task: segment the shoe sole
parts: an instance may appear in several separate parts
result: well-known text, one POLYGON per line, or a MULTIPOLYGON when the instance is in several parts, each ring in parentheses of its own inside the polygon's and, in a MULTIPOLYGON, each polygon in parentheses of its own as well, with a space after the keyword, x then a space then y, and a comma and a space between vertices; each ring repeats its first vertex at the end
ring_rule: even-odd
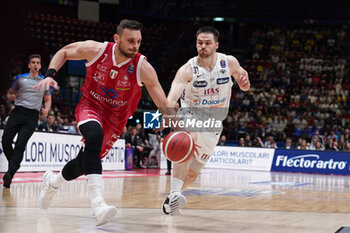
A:
POLYGON ((165 204, 169 204, 169 197, 168 197, 163 201, 162 206, 162 210, 163 214, 169 215, 169 211, 168 213, 165 208, 165 204))
POLYGON ((3 182, 3 187, 8 188, 10 188, 10 185, 12 181, 12 179, 6 172, 3 178, 4 184, 3 182))
POLYGON ((116 215, 117 211, 117 209, 115 207, 111 206, 108 211, 101 216, 103 217, 100 217, 96 223, 96 226, 99 226, 107 223, 110 219, 116 215))

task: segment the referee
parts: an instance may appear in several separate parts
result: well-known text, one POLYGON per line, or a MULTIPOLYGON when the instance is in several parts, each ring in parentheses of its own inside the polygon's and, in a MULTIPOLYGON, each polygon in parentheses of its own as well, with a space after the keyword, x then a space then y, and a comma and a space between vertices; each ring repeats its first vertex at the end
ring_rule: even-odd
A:
POLYGON ((9 188, 14 175, 20 167, 26 145, 38 124, 39 113, 40 109, 44 117, 47 116, 51 106, 51 95, 49 91, 43 91, 39 92, 32 87, 44 78, 44 77, 38 73, 41 68, 41 56, 37 54, 34 54, 29 57, 28 62, 29 73, 23 74, 17 76, 7 94, 7 98, 10 102, 14 101, 15 107, 11 112, 11 113, 5 127, 2 138, 2 145, 4 153, 8 161, 8 169, 3 178, 3 185, 5 188, 9 188), (14 149, 12 145, 13 140, 16 134, 18 134, 14 149), (41 110, 43 99, 44 97, 44 106, 41 110))

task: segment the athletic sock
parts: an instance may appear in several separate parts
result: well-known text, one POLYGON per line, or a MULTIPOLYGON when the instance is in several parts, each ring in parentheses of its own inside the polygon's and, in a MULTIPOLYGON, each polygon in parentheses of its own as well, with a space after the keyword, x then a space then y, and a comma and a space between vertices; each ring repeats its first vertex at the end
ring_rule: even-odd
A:
POLYGON ((171 188, 170 193, 177 192, 181 192, 182 187, 184 182, 180 179, 176 178, 173 177, 171 181, 171 188))
POLYGON ((93 205, 101 201, 105 202, 104 201, 104 200, 101 193, 102 187, 102 175, 100 174, 88 174, 90 175, 86 175, 88 186, 89 193, 91 201, 92 206, 93 205))

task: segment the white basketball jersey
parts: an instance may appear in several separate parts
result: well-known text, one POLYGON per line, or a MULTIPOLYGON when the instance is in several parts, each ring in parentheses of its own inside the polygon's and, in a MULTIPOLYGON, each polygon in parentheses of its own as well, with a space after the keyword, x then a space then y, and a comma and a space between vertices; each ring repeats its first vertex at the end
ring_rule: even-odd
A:
POLYGON ((212 71, 208 71, 198 65, 197 56, 187 61, 191 64, 193 77, 191 82, 186 85, 181 100, 181 108, 189 108, 199 119, 205 119, 214 117, 217 120, 223 121, 226 117, 228 113, 230 103, 232 84, 231 73, 227 61, 227 56, 221 53, 217 53, 217 61, 212 71))

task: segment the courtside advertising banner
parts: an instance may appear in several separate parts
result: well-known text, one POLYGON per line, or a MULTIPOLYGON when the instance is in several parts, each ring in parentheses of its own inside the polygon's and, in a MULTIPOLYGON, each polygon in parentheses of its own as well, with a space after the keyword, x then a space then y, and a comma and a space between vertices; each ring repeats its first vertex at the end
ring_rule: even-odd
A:
POLYGON ((266 171, 270 171, 274 153, 274 149, 263 148, 239 147, 217 146, 212 154, 209 159, 205 167, 208 168, 219 168, 232 169, 251 170, 266 171))
POLYGON ((350 152, 323 151, 303 150, 282 150, 276 149, 274 158, 271 170, 274 171, 294 172, 311 173, 328 174, 349 175, 350 173, 350 152))
MULTIPOLYGON (((61 170, 66 163, 76 157, 80 150, 82 145, 81 141, 82 137, 79 135, 74 135, 53 133, 35 132, 30 139, 27 144, 19 171, 41 171, 52 170, 57 171, 61 170)), ((125 139, 120 139, 114 144, 109 153, 102 161, 103 170, 125 170, 125 139)), ((1 145, 0 146, 0 172, 6 172, 8 165, 6 158, 1 145)), ((2 138, 3 130, 0 130, 0 138, 2 138)), ((14 141, 16 141, 15 137, 14 141)))

